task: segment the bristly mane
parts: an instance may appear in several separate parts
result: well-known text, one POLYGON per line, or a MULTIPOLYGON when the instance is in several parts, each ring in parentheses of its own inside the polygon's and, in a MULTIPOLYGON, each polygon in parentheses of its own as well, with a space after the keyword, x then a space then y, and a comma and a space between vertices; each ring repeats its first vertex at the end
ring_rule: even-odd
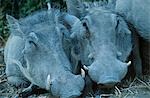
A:
POLYGON ((50 14, 48 11, 49 10, 44 10, 35 12, 28 16, 24 18, 19 19, 20 24, 27 26, 32 26, 37 24, 46 23, 50 23, 54 21, 55 21, 55 19, 59 16, 60 12, 59 10, 53 9, 52 10, 50 14), (50 17, 52 16, 52 13, 54 17, 50 17))
POLYGON ((103 1, 95 1, 93 2, 83 2, 84 7, 88 9, 96 7, 102 7, 107 5, 107 2, 103 1))
POLYGON ((93 8, 97 7, 95 8, 101 7, 102 8, 111 10, 115 8, 114 7, 116 3, 115 4, 116 0, 108 1, 110 0, 106 0, 100 1, 102 0, 98 1, 94 0, 93 2, 83 2, 84 8, 91 10, 89 9, 93 8))

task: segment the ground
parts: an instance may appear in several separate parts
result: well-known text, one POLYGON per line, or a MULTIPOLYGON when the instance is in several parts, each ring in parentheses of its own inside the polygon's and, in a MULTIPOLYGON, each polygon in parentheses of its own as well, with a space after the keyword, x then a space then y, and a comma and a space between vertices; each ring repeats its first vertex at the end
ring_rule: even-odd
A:
MULTIPOLYGON (((115 87, 113 91, 113 94, 112 92, 108 94, 109 93, 105 94, 106 93, 102 94, 99 94, 95 96, 95 98, 150 98, 150 76, 148 75, 144 75, 142 79, 137 78, 131 79, 129 79, 122 81, 120 85, 116 86, 115 87)), ((19 98, 15 96, 19 95, 17 94, 19 93, 24 89, 22 88, 17 88, 11 85, 7 82, 7 78, 5 72, 5 66, 3 56, 3 52, 4 48, 2 47, 5 45, 0 43, 0 98, 19 98)), ((34 94, 28 97, 29 98, 54 98, 48 93, 41 94, 37 93, 38 94, 34 94)), ((91 93, 91 96, 86 98, 94 98, 94 94, 93 96, 91 93)))

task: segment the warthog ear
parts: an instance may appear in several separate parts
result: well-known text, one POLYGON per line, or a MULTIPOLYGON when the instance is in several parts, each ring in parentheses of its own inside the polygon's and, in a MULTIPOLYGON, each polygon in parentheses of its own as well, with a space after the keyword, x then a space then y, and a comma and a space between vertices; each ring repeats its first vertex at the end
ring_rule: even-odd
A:
POLYGON ((80 19, 75 16, 69 14, 65 14, 62 19, 63 19, 63 21, 71 27, 71 28, 70 32, 71 30, 70 38, 76 38, 80 37, 81 38, 82 37, 84 32, 85 32, 85 28, 80 20, 80 19))
POLYGON ((118 52, 117 53, 118 59, 122 60, 120 61, 125 61, 127 57, 128 57, 130 53, 132 48, 132 45, 131 38, 132 40, 131 35, 131 31, 129 29, 127 24, 122 17, 118 16, 116 16, 116 28, 115 29, 117 33, 116 36, 116 44, 118 52))
POLYGON ((69 14, 73 15, 79 18, 81 18, 85 12, 85 11, 82 0, 63 0, 66 1, 67 6, 67 10, 69 14))
POLYGON ((91 36, 90 32, 90 28, 88 27, 90 27, 89 22, 90 24, 91 20, 89 16, 86 16, 84 20, 82 22, 83 27, 85 28, 83 37, 85 38, 89 38, 91 36))
POLYGON ((90 30, 89 26, 90 28, 89 22, 91 22, 91 21, 90 17, 86 16, 87 17, 83 17, 85 18, 81 21, 76 22, 73 26, 72 29, 73 34, 72 32, 71 37, 72 38, 76 37, 78 39, 84 39, 89 38, 91 34, 90 35, 90 31, 89 28, 90 30))
POLYGON ((13 17, 9 15, 6 15, 6 20, 7 18, 8 23, 11 33, 17 36, 18 36, 22 37, 23 33, 21 30, 20 25, 18 21, 18 20, 13 17))

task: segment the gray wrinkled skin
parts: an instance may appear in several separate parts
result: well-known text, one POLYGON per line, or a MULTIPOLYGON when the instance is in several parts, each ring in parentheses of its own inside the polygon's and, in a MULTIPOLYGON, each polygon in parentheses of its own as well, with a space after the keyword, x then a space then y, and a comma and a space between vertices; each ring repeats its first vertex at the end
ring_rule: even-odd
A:
POLYGON ((129 22, 134 25, 134 26, 137 30, 140 35, 141 36, 145 39, 148 39, 146 40, 150 41, 150 6, 149 6, 150 4, 150 0, 143 0, 145 1, 141 0, 117 0, 116 2, 116 6, 115 10, 120 14, 125 17, 125 19, 129 22))
POLYGON ((88 66, 88 73, 92 79, 93 80, 99 84, 109 84, 113 85, 121 80, 126 75, 127 71, 127 65, 125 62, 130 53, 132 47, 131 38, 131 33, 128 28, 127 24, 125 22, 122 17, 120 17, 117 15, 106 10, 102 10, 101 8, 97 9, 98 8, 92 8, 94 9, 90 9, 86 16, 81 20, 83 21, 78 20, 73 26, 72 31, 73 32, 71 36, 71 37, 76 39, 79 41, 78 48, 80 52, 80 58, 83 65, 85 65, 84 64, 88 66))
POLYGON ((24 47, 24 41, 19 36, 15 36, 12 34, 11 33, 10 37, 9 37, 5 47, 4 55, 4 59, 6 64, 6 72, 7 78, 9 83, 16 86, 22 86, 20 87, 24 86, 23 87, 28 85, 29 84, 28 80, 24 77, 18 66, 19 65, 16 65, 13 61, 13 59, 20 61, 22 64, 24 61, 22 51, 24 47))
MULTIPOLYGON (((5 54, 6 64, 6 69, 8 70, 7 74, 11 70, 15 72, 17 71, 13 69, 8 69, 12 66, 7 64, 7 62, 11 62, 8 60, 9 55, 17 55, 21 56, 21 57, 17 58, 18 57, 11 57, 12 62, 16 64, 14 67, 18 68, 17 72, 15 77, 19 74, 20 74, 27 78, 31 83, 40 87, 48 90, 52 92, 53 95, 58 96, 62 98, 65 98, 76 97, 80 95, 82 90, 83 90, 84 84, 83 76, 82 78, 81 75, 76 75, 72 74, 71 64, 70 63, 63 49, 63 43, 62 45, 63 36, 62 31, 66 28, 57 22, 57 20, 59 14, 53 10, 48 12, 47 11, 39 12, 20 20, 19 21, 10 16, 7 16, 8 21, 10 26, 10 30, 14 32, 12 32, 13 39, 11 40, 16 40, 16 37, 18 37, 17 41, 19 41, 22 43, 16 43, 15 41, 10 43, 8 41, 5 54), (16 47, 14 47, 14 52, 10 51, 10 44, 16 44, 16 47), (24 62, 25 60, 25 66, 19 59, 23 57, 24 62), (48 81, 48 77, 49 75, 49 79, 48 81)), ((22 81, 22 76, 20 76, 19 80, 22 81)), ((16 79, 17 83, 15 84, 18 84, 18 82, 16 79)), ((11 84, 11 79, 10 82, 11 84)))
MULTIPOLYGON (((150 1, 148 0, 143 0, 145 1, 141 0, 117 0, 116 2, 116 6, 115 11, 124 17, 135 29, 135 31, 133 28, 133 42, 134 46, 133 51, 133 64, 135 69, 136 75, 137 77, 141 77, 142 73, 142 62, 145 62, 143 61, 145 60, 142 61, 142 57, 140 53, 141 53, 140 50, 141 49, 143 48, 141 44, 140 46, 139 40, 140 42, 139 37, 136 33, 138 33, 138 34, 149 42, 150 42, 150 16, 149 18, 150 14, 150 1)), ((145 57, 143 58, 149 58, 145 53, 144 55, 145 57)))

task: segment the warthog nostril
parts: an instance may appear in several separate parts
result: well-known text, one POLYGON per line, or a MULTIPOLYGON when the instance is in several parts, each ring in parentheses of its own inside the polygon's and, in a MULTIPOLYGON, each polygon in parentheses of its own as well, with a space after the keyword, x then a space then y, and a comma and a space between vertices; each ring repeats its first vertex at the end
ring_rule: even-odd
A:
POLYGON ((119 82, 121 81, 119 80, 114 78, 108 77, 107 78, 103 78, 103 81, 99 81, 98 84, 102 84, 106 86, 106 85, 111 86, 113 86, 119 82))
MULTIPOLYGON (((67 98, 77 98, 78 96, 81 95, 81 92, 80 91, 73 91, 73 92, 70 92, 71 93, 70 96, 67 96, 67 98)), ((69 93, 69 92, 68 93, 69 93)))
POLYGON ((113 86, 119 82, 111 81, 106 83, 103 85, 112 86, 113 86))
POLYGON ((107 82, 109 83, 102 84, 98 84, 98 87, 101 88, 114 88, 114 86, 118 83, 116 82, 107 82))
POLYGON ((107 88, 114 88, 114 87, 116 83, 110 83, 106 84, 98 84, 98 88, 104 89, 107 88))

